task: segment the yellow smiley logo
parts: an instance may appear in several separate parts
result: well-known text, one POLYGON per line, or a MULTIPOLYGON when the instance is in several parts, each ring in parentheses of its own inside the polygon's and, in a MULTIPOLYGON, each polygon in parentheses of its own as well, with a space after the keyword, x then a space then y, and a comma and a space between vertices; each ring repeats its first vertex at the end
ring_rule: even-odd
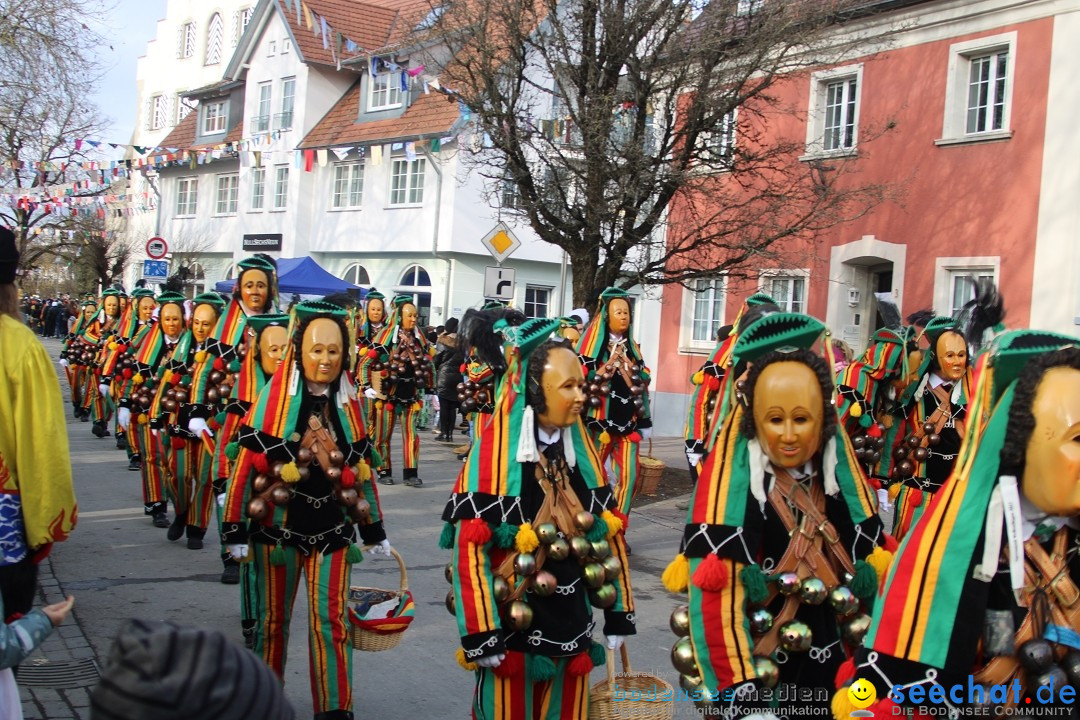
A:
POLYGON ((871 682, 865 679, 858 679, 848 687, 848 696, 852 705, 859 709, 864 709, 868 707, 876 701, 876 688, 871 682))

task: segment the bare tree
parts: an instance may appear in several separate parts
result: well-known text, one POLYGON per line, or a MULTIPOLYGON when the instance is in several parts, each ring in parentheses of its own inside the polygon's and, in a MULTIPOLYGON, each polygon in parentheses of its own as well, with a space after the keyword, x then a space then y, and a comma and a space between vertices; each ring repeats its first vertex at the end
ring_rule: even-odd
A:
MULTIPOLYGON (((566 250, 572 264, 574 304, 586 304, 608 285, 687 283, 699 277, 738 273, 788 239, 807 239, 862 214, 888 196, 889 187, 858 183, 848 157, 813 163, 799 161, 806 144, 781 138, 769 128, 779 117, 800 113, 781 102, 776 86, 785 79, 838 59, 870 39, 848 31, 842 44, 831 30, 877 4, 862 0, 779 2, 775 0, 715 0, 705 5, 682 0, 451 0, 444 9, 431 13, 414 40, 440 72, 441 85, 468 110, 476 126, 473 152, 463 154, 503 199, 502 208, 524 219, 542 240, 566 250)), ((860 153, 875 130, 860 128, 860 153)))

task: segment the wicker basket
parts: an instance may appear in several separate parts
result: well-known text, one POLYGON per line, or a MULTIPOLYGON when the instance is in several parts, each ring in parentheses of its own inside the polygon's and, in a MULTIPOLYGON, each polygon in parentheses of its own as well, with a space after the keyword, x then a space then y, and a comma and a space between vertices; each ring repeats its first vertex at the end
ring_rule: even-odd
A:
MULTIPOLYGON (((402 626, 400 630, 389 632, 376 632, 361 627, 355 624, 350 625, 353 647, 358 650, 370 652, 378 652, 392 649, 399 644, 408 626, 402 626)), ((401 598, 405 596, 408 590, 408 582, 406 566, 401 556, 395 549, 391 549, 391 554, 397 562, 400 570, 400 590, 387 590, 355 586, 350 586, 349 597, 349 602, 366 601, 374 604, 396 598, 401 598)))
POLYGON ((648 453, 639 457, 640 466, 639 477, 636 485, 638 489, 635 494, 641 494, 647 496, 655 495, 665 468, 664 462, 652 456, 652 441, 650 437, 648 453))
POLYGON ((674 693, 672 685, 661 678, 645 673, 634 673, 631 667, 625 642, 621 649, 623 676, 618 679, 617 686, 620 693, 617 700, 614 690, 616 686, 614 651, 607 650, 607 679, 593 686, 590 693, 589 720, 611 720, 630 717, 657 720, 666 720, 674 717, 674 693))

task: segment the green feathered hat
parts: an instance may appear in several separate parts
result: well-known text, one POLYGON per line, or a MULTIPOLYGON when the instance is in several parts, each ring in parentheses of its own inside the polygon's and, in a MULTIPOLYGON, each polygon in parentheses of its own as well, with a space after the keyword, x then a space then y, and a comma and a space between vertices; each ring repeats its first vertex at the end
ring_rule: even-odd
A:
POLYGON ((252 315, 247 318, 247 323, 257 337, 268 327, 275 326, 288 327, 290 319, 289 314, 283 313, 270 313, 261 315, 252 315))
POLYGON ((497 300, 490 300, 485 302, 481 308, 481 310, 492 310, 499 309, 507 307, 507 304, 501 301, 497 300))
POLYGON ((348 311, 334 303, 318 300, 300 302, 294 306, 293 311, 300 322, 317 318, 327 318, 338 319, 345 321, 348 316, 348 311))
POLYGON ((114 287, 109 287, 102 292, 101 295, 102 298, 107 297, 127 297, 125 293, 114 287))
POLYGON ((160 293, 157 298, 158 305, 175 304, 183 308, 187 298, 182 294, 175 291, 167 290, 160 293))
POLYGON ((143 287, 139 287, 134 289, 131 294, 132 299, 140 299, 146 297, 154 297, 154 293, 152 289, 143 287))
POLYGON ((746 298, 745 303, 749 307, 765 305, 771 304, 775 305, 776 303, 773 297, 763 292, 759 292, 754 294, 753 294, 746 298))
POLYGON ((209 305, 214 308, 216 314, 220 315, 225 308, 226 302, 217 292, 205 292, 194 297, 192 301, 194 306, 203 305, 209 305))

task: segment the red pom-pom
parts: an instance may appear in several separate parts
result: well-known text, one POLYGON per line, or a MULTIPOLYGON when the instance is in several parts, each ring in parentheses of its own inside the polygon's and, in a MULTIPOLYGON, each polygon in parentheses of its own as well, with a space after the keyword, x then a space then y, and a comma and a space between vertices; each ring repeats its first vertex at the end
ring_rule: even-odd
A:
POLYGON ((588 652, 582 652, 575 656, 567 665, 567 671, 571 676, 582 677, 589 675, 594 666, 593 662, 588 652))
POLYGON ((883 433, 883 427, 878 423, 872 423, 866 432, 866 435, 870 437, 877 438, 882 437, 883 433))
POLYGON ((840 689, 847 685, 853 680, 856 670, 854 658, 847 658, 839 667, 836 674, 834 682, 836 688, 840 689))
POLYGON ((923 491, 915 488, 909 488, 909 495, 911 506, 915 508, 920 507, 923 503, 923 491))
POLYGON ((900 714, 895 712, 897 707, 893 701, 888 697, 884 697, 872 705, 868 708, 874 713, 874 717, 894 717, 900 714))
POLYGON ((395 404, 387 402, 384 406, 384 409, 390 412, 394 412, 396 408, 395 404))
POLYGON ((719 377, 710 374, 706 374, 704 382, 705 386, 710 390, 715 391, 719 389, 721 385, 721 382, 719 377))
POLYGON ((117 381, 121 381, 124 377, 122 373, 121 372, 117 372, 113 375, 113 379, 117 381))
POLYGON ((268 460, 265 454, 254 454, 252 462, 254 467, 259 474, 266 474, 269 470, 268 460))
POLYGON ((466 364, 462 363, 459 367, 459 373, 460 371, 463 375, 467 373, 468 369, 466 364))
POLYGON ((134 375, 133 370, 129 368, 125 368, 122 372, 123 379, 129 379, 134 375))
POLYGON ((516 677, 523 675, 525 665, 523 653, 514 651, 508 651, 504 659, 493 671, 498 676, 503 678, 516 677))
POLYGON ((373 348, 372 348, 367 351, 367 359, 375 360, 378 356, 378 352, 373 348))
POLYGON ((214 361, 212 366, 214 370, 220 371, 224 371, 226 368, 226 364, 222 358, 218 357, 214 361))
POLYGON ((342 468, 341 479, 341 484, 342 488, 351 488, 355 486, 355 474, 351 467, 347 466, 342 468))
POLYGON ((180 383, 182 378, 181 374, 173 372, 171 376, 169 382, 174 386, 178 386, 180 383))
POLYGON ((216 418, 211 417, 207 420, 207 424, 209 428, 216 431, 216 430, 220 429, 221 425, 217 422, 216 418))
POLYGON ((709 553, 694 572, 692 580, 695 586, 703 590, 717 592, 727 587, 729 582, 729 575, 727 566, 717 555, 709 553))
POLYGON ((639 443, 642 441, 642 437, 640 433, 636 431, 634 431, 627 436, 627 439, 631 442, 639 443))
POLYGON ((882 485, 880 479, 872 477, 868 479, 868 483, 876 490, 882 489, 882 485))
POLYGON ((884 541, 882 546, 885 550, 891 552, 895 552, 898 548, 898 543, 896 539, 890 534, 884 534, 884 541))
POLYGON ((117 346, 117 350, 122 353, 127 351, 128 347, 129 346, 123 345, 122 344, 117 346))
POLYGON ((181 449, 185 447, 186 443, 185 439, 181 437, 175 437, 175 436, 171 438, 171 447, 174 449, 181 449))
POLYGON ((462 541, 479 545, 487 544, 491 539, 492 534, 489 526, 486 521, 479 519, 469 519, 460 523, 460 537, 462 541))

